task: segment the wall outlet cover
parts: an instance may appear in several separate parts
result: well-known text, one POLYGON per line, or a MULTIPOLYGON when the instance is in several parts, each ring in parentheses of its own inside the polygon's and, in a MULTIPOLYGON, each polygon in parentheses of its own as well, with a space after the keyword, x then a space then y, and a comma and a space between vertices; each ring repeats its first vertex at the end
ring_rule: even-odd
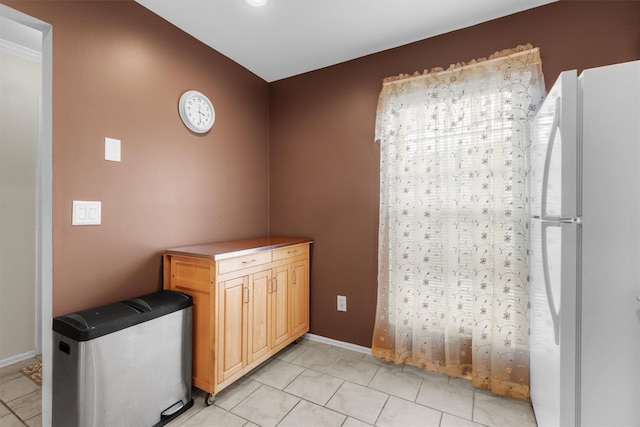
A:
POLYGON ((337 310, 340 311, 346 312, 347 311, 347 307, 346 296, 338 295, 337 298, 337 310))
POLYGON ((105 137, 105 160, 109 161, 120 162, 121 160, 121 140, 105 137))

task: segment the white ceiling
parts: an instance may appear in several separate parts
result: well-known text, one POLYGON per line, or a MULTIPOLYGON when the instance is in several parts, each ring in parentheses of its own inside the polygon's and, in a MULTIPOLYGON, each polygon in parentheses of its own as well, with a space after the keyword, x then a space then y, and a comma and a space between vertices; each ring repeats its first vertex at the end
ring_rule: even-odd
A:
POLYGON ((269 0, 263 7, 251 7, 243 0, 135 0, 140 4, 246 68, 268 82, 274 81, 339 63, 532 8, 558 0, 269 0))

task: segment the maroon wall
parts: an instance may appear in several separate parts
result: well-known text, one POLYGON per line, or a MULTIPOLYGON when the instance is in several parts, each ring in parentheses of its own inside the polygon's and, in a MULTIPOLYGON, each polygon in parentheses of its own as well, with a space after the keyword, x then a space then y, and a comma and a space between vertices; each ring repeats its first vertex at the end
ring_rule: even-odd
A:
POLYGON ((384 77, 439 67, 447 68, 449 64, 488 56, 496 51, 528 43, 540 47, 547 87, 551 86, 562 70, 588 68, 640 58, 640 2, 624 1, 568 1, 548 5, 310 73, 272 83, 270 87, 270 157, 271 171, 270 222, 271 232, 308 235, 314 238, 311 285, 311 333, 370 347, 375 313, 377 278, 377 250, 379 183, 379 148, 374 142, 374 123, 378 95, 384 77), (337 294, 347 296, 348 312, 336 312, 337 294))
POLYGON ((158 290, 161 286, 161 252, 165 248, 211 241, 260 236, 268 233, 268 83, 206 46, 133 1, 2 1, 9 6, 53 25, 53 316, 158 290), (203 137, 192 133, 181 123, 178 112, 178 99, 188 89, 200 90, 213 101, 216 111, 216 121, 212 130, 203 137), (72 200, 100 200, 102 204, 102 226, 71 226, 72 200), (104 137, 122 139, 122 161, 118 163, 104 161, 104 137))

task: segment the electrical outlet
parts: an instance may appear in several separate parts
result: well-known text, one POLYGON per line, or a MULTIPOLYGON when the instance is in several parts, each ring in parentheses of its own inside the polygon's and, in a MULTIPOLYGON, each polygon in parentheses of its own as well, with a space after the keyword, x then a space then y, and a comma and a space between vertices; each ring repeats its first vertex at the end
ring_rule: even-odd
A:
POLYGON ((347 311, 347 307, 346 296, 338 295, 337 298, 337 310, 340 311, 346 312, 347 311))

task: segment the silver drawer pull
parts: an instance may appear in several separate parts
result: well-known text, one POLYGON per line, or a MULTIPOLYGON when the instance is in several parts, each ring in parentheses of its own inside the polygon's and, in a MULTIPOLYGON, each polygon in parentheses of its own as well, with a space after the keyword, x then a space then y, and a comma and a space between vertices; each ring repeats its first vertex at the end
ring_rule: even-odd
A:
POLYGON ((253 259, 249 261, 242 261, 243 266, 245 264, 249 264, 253 263, 257 261, 256 259, 253 259))
POLYGON ((294 254, 298 252, 297 248, 296 250, 289 251, 286 253, 290 254, 294 254))

